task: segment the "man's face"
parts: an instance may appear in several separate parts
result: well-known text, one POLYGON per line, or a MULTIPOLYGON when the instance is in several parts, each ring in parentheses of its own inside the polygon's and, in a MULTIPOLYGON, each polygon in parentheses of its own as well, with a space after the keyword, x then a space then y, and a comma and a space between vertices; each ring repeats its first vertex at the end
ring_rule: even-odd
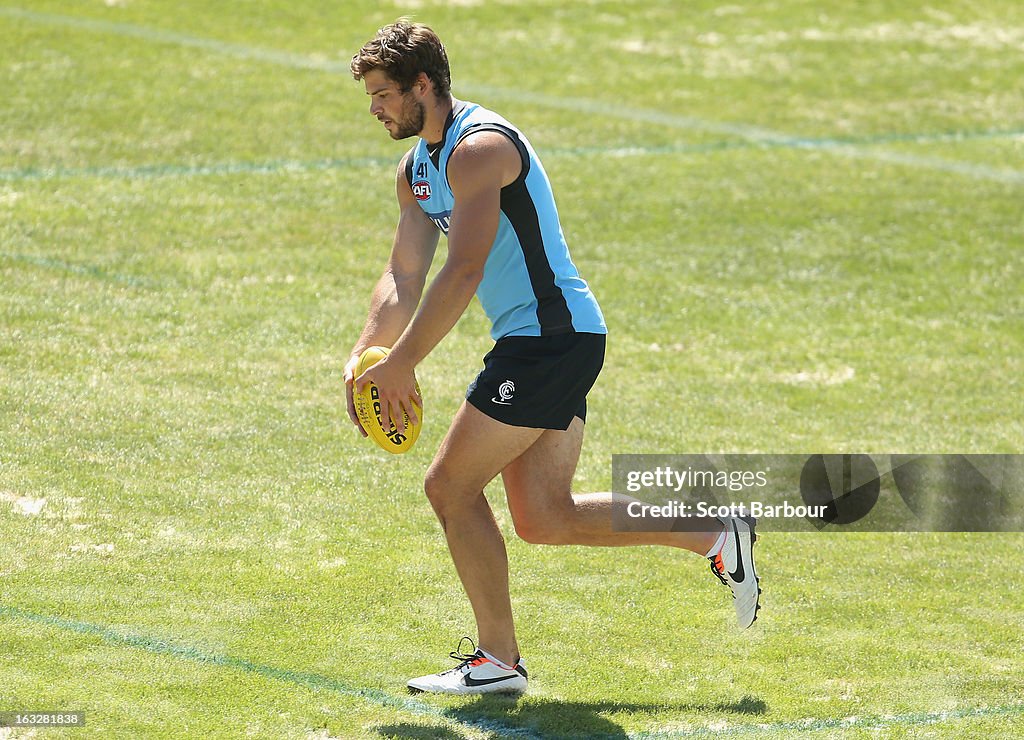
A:
POLYGON ((392 139, 401 140, 418 134, 424 129, 426 112, 425 106, 418 98, 414 89, 403 94, 398 85, 381 70, 371 70, 363 78, 367 94, 371 96, 370 113, 385 125, 392 139))

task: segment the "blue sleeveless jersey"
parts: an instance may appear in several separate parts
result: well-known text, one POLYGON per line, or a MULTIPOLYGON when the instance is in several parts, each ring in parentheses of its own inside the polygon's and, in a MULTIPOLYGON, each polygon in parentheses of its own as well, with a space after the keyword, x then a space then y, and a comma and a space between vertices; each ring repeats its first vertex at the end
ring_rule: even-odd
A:
POLYGON ((561 228, 549 180, 535 152, 524 136, 504 118, 473 103, 458 102, 447 121, 442 143, 430 147, 423 139, 414 147, 406 165, 406 175, 413 193, 425 213, 447 236, 454 197, 446 175, 449 155, 467 135, 480 131, 499 131, 515 143, 523 160, 522 172, 517 180, 502 189, 500 199, 501 212, 496 236, 485 264, 483 277, 476 293, 492 325, 491 335, 494 340, 508 336, 540 336, 573 332, 605 334, 607 330, 600 308, 588 285, 572 262, 561 228))

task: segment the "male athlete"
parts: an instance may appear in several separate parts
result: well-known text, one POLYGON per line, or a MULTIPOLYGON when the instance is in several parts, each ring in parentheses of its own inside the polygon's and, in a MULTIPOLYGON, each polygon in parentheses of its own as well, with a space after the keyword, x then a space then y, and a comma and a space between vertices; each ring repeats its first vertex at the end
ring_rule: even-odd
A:
POLYGON ((442 525, 454 564, 475 613, 479 649, 451 654, 459 663, 452 669, 408 681, 410 690, 461 694, 525 691, 528 678, 513 624, 505 543, 482 491, 500 473, 516 533, 530 544, 615 546, 656 544, 687 549, 710 558, 714 573, 732 589, 740 626, 746 628, 757 618, 759 588, 752 558, 753 520, 709 518, 698 532, 651 532, 612 531, 613 498, 610 493, 572 494, 570 488, 583 441, 587 394, 602 368, 607 327, 596 299, 570 259, 547 176, 531 144, 511 123, 481 106, 452 98, 447 55, 438 37, 427 26, 401 21, 381 29, 353 58, 350 69, 370 97, 369 110, 395 140, 420 137, 397 167, 396 186, 400 215, 389 261, 373 292, 368 318, 345 369, 349 415, 358 428, 352 393, 372 380, 379 388, 384 417, 403 432, 402 407, 413 417, 422 401, 415 389, 414 369, 450 331, 476 293, 491 323, 494 343, 425 476, 425 492, 442 525), (359 353, 372 344, 392 347, 386 358, 360 376, 353 377, 359 353), (423 290, 441 231, 447 235, 448 256, 424 295, 423 290))

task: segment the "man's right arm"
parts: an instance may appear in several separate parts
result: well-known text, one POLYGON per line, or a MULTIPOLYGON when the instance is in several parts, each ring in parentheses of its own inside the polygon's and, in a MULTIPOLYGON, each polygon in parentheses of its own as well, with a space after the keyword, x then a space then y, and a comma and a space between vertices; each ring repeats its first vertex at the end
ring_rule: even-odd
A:
POLYGON ((368 315, 362 332, 352 349, 344 373, 349 415, 354 424, 366 435, 359 425, 355 412, 353 397, 354 370, 359 356, 365 348, 376 345, 390 347, 397 341, 413 317, 422 295, 425 282, 439 239, 439 230, 421 209, 412 193, 405 172, 407 158, 413 155, 410 151, 399 165, 396 178, 396 191, 400 214, 390 258, 372 293, 368 315))

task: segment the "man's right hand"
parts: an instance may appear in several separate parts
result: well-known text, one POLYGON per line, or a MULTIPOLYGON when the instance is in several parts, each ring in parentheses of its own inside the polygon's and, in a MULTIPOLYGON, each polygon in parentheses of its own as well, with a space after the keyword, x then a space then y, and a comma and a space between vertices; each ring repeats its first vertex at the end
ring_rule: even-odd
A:
POLYGON ((350 419, 364 437, 368 436, 367 432, 363 429, 359 421, 355 410, 353 394, 354 388, 355 370, 358 363, 360 354, 356 353, 351 356, 344 369, 344 379, 346 388, 347 406, 350 419))

